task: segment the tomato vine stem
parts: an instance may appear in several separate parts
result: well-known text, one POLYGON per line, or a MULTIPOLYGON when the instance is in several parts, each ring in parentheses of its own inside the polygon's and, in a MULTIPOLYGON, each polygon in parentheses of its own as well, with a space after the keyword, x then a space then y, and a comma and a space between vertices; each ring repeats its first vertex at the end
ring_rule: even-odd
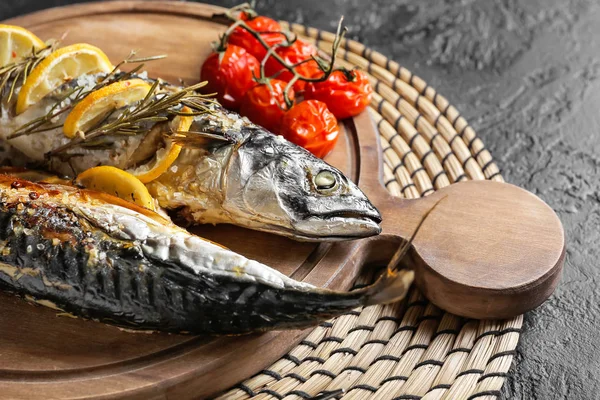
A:
POLYGON ((287 84, 284 90, 284 99, 288 110, 293 104, 293 100, 290 99, 289 92, 298 80, 311 83, 322 82, 328 79, 331 74, 336 70, 340 70, 348 77, 351 72, 344 68, 335 68, 335 62, 338 50, 342 40, 347 32, 347 27, 343 26, 343 17, 340 18, 332 46, 330 60, 327 61, 320 57, 314 55, 310 58, 294 64, 287 63, 276 51, 277 48, 292 46, 298 37, 293 33, 288 31, 278 31, 258 32, 249 26, 239 15, 245 14, 251 19, 258 15, 250 3, 243 3, 228 10, 221 14, 214 14, 213 19, 224 17, 232 23, 220 38, 218 49, 222 51, 227 45, 228 40, 231 34, 238 28, 244 29, 257 40, 260 44, 267 52, 260 64, 260 76, 254 78, 257 82, 263 84, 268 83, 269 79, 273 78, 279 75, 283 70, 271 77, 266 77, 265 72, 265 65, 267 61, 271 57, 278 61, 283 68, 292 74, 292 78, 287 84), (318 77, 307 77, 297 72, 296 67, 312 60, 316 61, 318 68, 324 73, 318 77), (271 47, 261 36, 265 34, 282 34, 285 38, 284 42, 271 47))

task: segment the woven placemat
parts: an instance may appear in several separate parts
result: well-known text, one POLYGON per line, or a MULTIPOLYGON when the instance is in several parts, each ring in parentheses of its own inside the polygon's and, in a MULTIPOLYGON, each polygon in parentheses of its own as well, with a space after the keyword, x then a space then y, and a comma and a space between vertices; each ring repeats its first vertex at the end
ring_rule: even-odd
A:
MULTIPOLYGON (((415 288, 404 301, 390 305, 365 307, 321 324, 285 356, 260 373, 220 396, 220 400, 308 399, 344 388, 344 393, 335 397, 346 400, 437 399, 453 400, 468 399, 490 400, 498 397, 514 356, 522 324, 522 316, 503 321, 465 319, 445 312, 428 302, 415 288)), ((470 179, 503 180, 491 156, 468 123, 450 103, 422 80, 395 62, 355 41, 344 40, 339 51, 339 64, 350 67, 357 66, 368 72, 375 90, 370 110, 379 130, 384 157, 384 182, 389 191, 396 196, 414 198, 427 195, 437 189, 458 181, 470 179)), ((305 40, 313 42, 323 51, 330 51, 334 34, 299 25, 282 22, 283 27, 291 30, 305 40)), ((354 288, 368 284, 375 276, 360 276, 354 288)))

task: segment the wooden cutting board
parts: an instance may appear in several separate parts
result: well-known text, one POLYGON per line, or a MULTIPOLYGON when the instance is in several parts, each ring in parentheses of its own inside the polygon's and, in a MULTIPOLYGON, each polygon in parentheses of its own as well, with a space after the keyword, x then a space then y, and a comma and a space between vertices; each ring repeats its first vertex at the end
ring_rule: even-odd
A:
MULTIPOLYGON (((473 317, 483 316, 496 317, 519 313, 536 306, 550 294, 558 282, 564 254, 564 237, 560 223, 551 210, 534 196, 513 186, 489 182, 458 184, 420 201, 401 201, 390 196, 380 182, 381 158, 377 134, 367 112, 342 124, 343 137, 327 160, 360 185, 384 216, 383 234, 373 239, 332 244, 299 243, 284 238, 231 226, 204 226, 196 228, 195 232, 249 257, 265 263, 295 278, 321 286, 346 290, 363 267, 384 264, 415 227, 421 215, 445 195, 430 224, 425 225, 411 257, 420 286, 432 301, 448 310, 473 317), (479 240, 498 241, 494 227, 508 224, 510 229, 500 231, 509 236, 504 253, 492 249, 482 255, 479 240), (528 247, 520 246, 533 230, 537 231, 543 227, 541 237, 528 247), (511 261, 498 270, 494 266, 503 256, 511 261), (508 222, 504 216, 510 212, 517 215, 508 222)), ((281 357, 305 335, 307 331, 272 332, 258 335, 219 338, 125 332, 109 325, 60 316, 53 310, 28 304, 7 294, 0 294, 0 397, 22 399, 79 398, 176 399, 203 398, 216 394, 259 371, 281 357)), ((224 26, 210 20, 211 14, 222 12, 221 8, 195 3, 117 1, 55 8, 6 21, 29 29, 43 39, 57 38, 68 32, 63 44, 86 42, 101 47, 114 63, 124 59, 133 48, 141 57, 168 53, 168 58, 146 64, 149 75, 173 82, 183 79, 187 83, 197 82, 201 65, 224 26)))
MULTIPOLYGON (((303 337, 303 331, 278 332, 240 337, 209 338, 161 334, 129 333, 100 323, 57 316, 54 310, 33 306, 6 294, 0 294, 0 397, 5 398, 133 398, 138 399, 163 398, 165 394, 174 399, 201 398, 225 389, 260 370, 279 358, 303 337)), ((44 40, 59 37, 68 32, 63 44, 86 42, 100 47, 114 63, 126 57, 133 48, 137 50, 140 57, 167 53, 169 58, 145 64, 150 76, 162 78, 175 83, 180 77, 187 83, 197 83, 201 64, 211 51, 211 43, 225 27, 209 20, 210 15, 223 9, 202 4, 149 2, 111 2, 55 8, 13 19, 6 22, 28 28, 44 40)), ((347 289, 358 272, 362 260, 352 256, 358 249, 358 242, 335 245, 300 243, 280 237, 231 226, 200 227, 196 232, 251 258, 261 261, 291 276, 322 286, 347 289)), ((346 122, 342 139, 327 160, 355 181, 359 180, 362 153, 358 130, 368 130, 366 135, 375 140, 375 133, 367 114, 346 122)), ((371 165, 379 165, 377 148, 373 146, 368 154, 371 165)), ((383 262, 394 250, 389 246, 388 252, 371 256, 373 262, 383 262)))

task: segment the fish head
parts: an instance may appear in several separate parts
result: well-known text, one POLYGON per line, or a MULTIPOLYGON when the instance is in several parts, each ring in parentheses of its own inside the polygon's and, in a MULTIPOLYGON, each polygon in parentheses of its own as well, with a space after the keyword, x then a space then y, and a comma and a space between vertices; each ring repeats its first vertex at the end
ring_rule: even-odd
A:
POLYGON ((240 221, 252 221, 246 226, 256 229, 274 233, 305 241, 329 241, 354 239, 380 234, 381 215, 355 183, 351 181, 338 170, 304 149, 289 142, 282 137, 259 130, 252 133, 232 154, 227 173, 226 198, 223 204, 228 213, 237 215, 240 221))

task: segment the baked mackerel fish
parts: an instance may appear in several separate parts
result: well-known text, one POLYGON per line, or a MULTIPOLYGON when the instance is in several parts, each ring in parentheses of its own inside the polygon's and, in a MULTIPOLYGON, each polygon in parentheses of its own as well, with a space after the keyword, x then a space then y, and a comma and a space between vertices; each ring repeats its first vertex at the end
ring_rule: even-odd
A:
POLYGON ((166 220, 158 214, 107 194, 59 185, 33 183, 5 175, 0 175, 0 285, 32 301, 80 317, 92 319, 127 328, 198 334, 239 334, 265 330, 307 327, 360 306, 398 301, 405 296, 413 277, 412 271, 389 271, 371 286, 351 292, 340 292, 319 288, 294 280, 267 266, 239 255, 221 246, 191 234, 166 220))
MULTIPOLYGON (((227 223, 307 241, 328 241, 354 239, 380 234, 381 216, 362 191, 337 169, 303 149, 208 100, 194 100, 195 114, 187 135, 180 135, 176 140, 170 123, 185 101, 156 116, 167 120, 158 122, 147 120, 137 123, 135 134, 114 131, 93 140, 66 137, 62 128, 68 113, 62 113, 41 127, 39 132, 31 133, 22 128, 47 114, 57 105, 62 108, 74 107, 80 100, 76 95, 82 91, 91 91, 105 79, 119 80, 119 74, 108 78, 106 74, 85 74, 63 84, 18 115, 13 102, 7 102, 8 90, 3 93, 0 140, 9 150, 6 160, 12 165, 37 167, 67 177, 73 177, 85 170, 100 165, 110 165, 126 170, 141 169, 165 149, 167 141, 177 140, 182 149, 169 169, 150 182, 144 182, 161 207, 174 211, 190 223, 227 223)), ((130 81, 143 81, 155 86, 153 100, 158 101, 166 96, 176 96, 183 89, 150 79, 144 74, 129 76, 130 81)), ((102 123, 108 126, 136 107, 139 102, 113 111, 102 123)))

